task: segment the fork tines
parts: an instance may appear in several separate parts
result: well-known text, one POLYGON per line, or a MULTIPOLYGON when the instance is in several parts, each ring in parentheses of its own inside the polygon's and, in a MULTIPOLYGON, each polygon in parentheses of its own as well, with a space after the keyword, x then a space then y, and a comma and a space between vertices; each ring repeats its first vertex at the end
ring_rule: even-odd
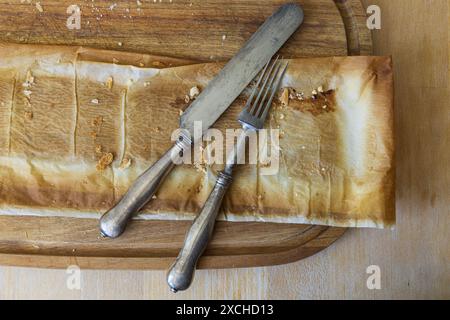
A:
POLYGON ((261 129, 264 122, 283 76, 289 62, 284 63, 280 61, 278 55, 273 62, 269 60, 265 66, 243 110, 240 115, 239 121, 256 129, 261 129))

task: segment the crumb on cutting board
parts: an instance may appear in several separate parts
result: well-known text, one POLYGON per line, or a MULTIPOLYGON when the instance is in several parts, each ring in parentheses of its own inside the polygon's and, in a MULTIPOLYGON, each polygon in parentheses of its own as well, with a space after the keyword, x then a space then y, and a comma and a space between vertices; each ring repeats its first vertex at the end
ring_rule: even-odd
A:
POLYGON ((32 71, 28 70, 26 76, 25 82, 21 85, 26 88, 27 88, 31 87, 34 82, 34 77, 31 72, 32 71))
POLYGON ((40 2, 36 2, 35 5, 36 9, 40 12, 42 13, 44 11, 42 5, 41 6, 40 2))
POLYGON ((31 97, 32 91, 27 89, 26 88, 23 92, 23 93, 26 97, 26 98, 30 99, 31 97))
POLYGON ((32 120, 33 118, 33 112, 30 111, 26 111, 25 114, 25 118, 28 120, 32 120))
POLYGON ((105 84, 108 89, 112 89, 113 85, 113 77, 111 76, 109 76, 106 81, 105 84))
POLYGON ((162 67, 165 65, 161 62, 159 61, 156 61, 152 62, 152 65, 156 67, 162 67))

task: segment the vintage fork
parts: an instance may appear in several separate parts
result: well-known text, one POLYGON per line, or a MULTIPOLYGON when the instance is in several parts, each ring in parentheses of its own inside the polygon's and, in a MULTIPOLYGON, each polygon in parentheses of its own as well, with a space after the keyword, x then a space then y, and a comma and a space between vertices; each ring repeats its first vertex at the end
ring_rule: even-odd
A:
POLYGON ((213 189, 199 214, 194 221, 187 234, 185 240, 184 245, 174 263, 168 271, 167 280, 168 284, 173 292, 187 289, 191 284, 194 274, 197 262, 207 245, 212 234, 216 218, 218 214, 224 196, 232 180, 233 168, 240 153, 245 151, 245 144, 246 136, 253 131, 255 132, 262 129, 272 102, 285 71, 287 67, 288 63, 282 63, 277 57, 273 63, 267 62, 260 76, 254 89, 238 119, 243 128, 239 136, 235 147, 227 158, 227 162, 223 171, 219 173, 217 180, 213 189))

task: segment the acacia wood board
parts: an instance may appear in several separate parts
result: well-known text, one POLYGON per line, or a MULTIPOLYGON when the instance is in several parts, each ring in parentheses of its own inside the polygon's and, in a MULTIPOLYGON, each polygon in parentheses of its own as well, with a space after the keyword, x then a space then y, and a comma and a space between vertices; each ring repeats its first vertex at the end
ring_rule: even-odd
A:
MULTIPOLYGON (((235 0, 193 1, 170 0, 137 2, 121 1, 87 1, 79 5, 81 10, 81 29, 72 31, 66 27, 67 9, 73 1, 58 1, 40 1, 41 8, 36 7, 35 2, 13 3, 0 0, 0 41, 22 43, 80 45, 98 48, 139 52, 181 58, 199 62, 216 61, 225 61, 231 58, 272 12, 286 1, 235 0)), ((75 264, 83 268, 132 269, 165 269, 173 261, 181 247, 190 222, 184 221, 133 221, 125 233, 119 239, 106 239, 99 236, 98 221, 91 219, 19 216, 0 216, 0 264, 6 265, 60 268, 75 264)), ((329 246, 341 236, 347 229, 321 226, 248 222, 244 223, 218 222, 211 242, 199 262, 199 268, 222 268, 272 265, 292 262, 309 256, 329 246)), ((372 43, 370 31, 366 28, 366 14, 359 0, 299 0, 305 12, 305 20, 302 26, 280 50, 280 54, 286 58, 317 56, 372 55, 372 43)))

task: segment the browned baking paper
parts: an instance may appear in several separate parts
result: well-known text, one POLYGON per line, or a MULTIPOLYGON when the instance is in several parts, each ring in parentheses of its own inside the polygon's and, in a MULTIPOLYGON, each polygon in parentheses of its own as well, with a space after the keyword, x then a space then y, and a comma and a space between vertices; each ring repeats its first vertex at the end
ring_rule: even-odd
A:
MULTIPOLYGON (((188 61, 138 54, 70 47, 1 44, 0 49, 0 206, 0 214, 93 217, 98 217, 118 200, 135 178, 171 146, 171 132, 177 128, 180 114, 188 105, 186 97, 192 87, 197 86, 201 91, 224 65, 215 63, 187 65, 188 61)), ((235 179, 224 201, 222 219, 233 221, 257 221, 320 224, 353 227, 386 227, 395 224, 394 196, 393 91, 391 58, 386 57, 336 57, 291 60, 282 85, 289 93, 288 106, 277 100, 265 127, 280 129, 280 165, 277 175, 261 175, 261 165, 242 165, 236 170, 235 179)), ((152 201, 138 217, 148 219, 192 219, 206 200, 220 166, 206 167, 204 172, 191 165, 181 165, 174 170, 152 201)), ((244 92, 217 123, 215 127, 221 130, 239 127, 236 119, 248 95, 244 92)))

